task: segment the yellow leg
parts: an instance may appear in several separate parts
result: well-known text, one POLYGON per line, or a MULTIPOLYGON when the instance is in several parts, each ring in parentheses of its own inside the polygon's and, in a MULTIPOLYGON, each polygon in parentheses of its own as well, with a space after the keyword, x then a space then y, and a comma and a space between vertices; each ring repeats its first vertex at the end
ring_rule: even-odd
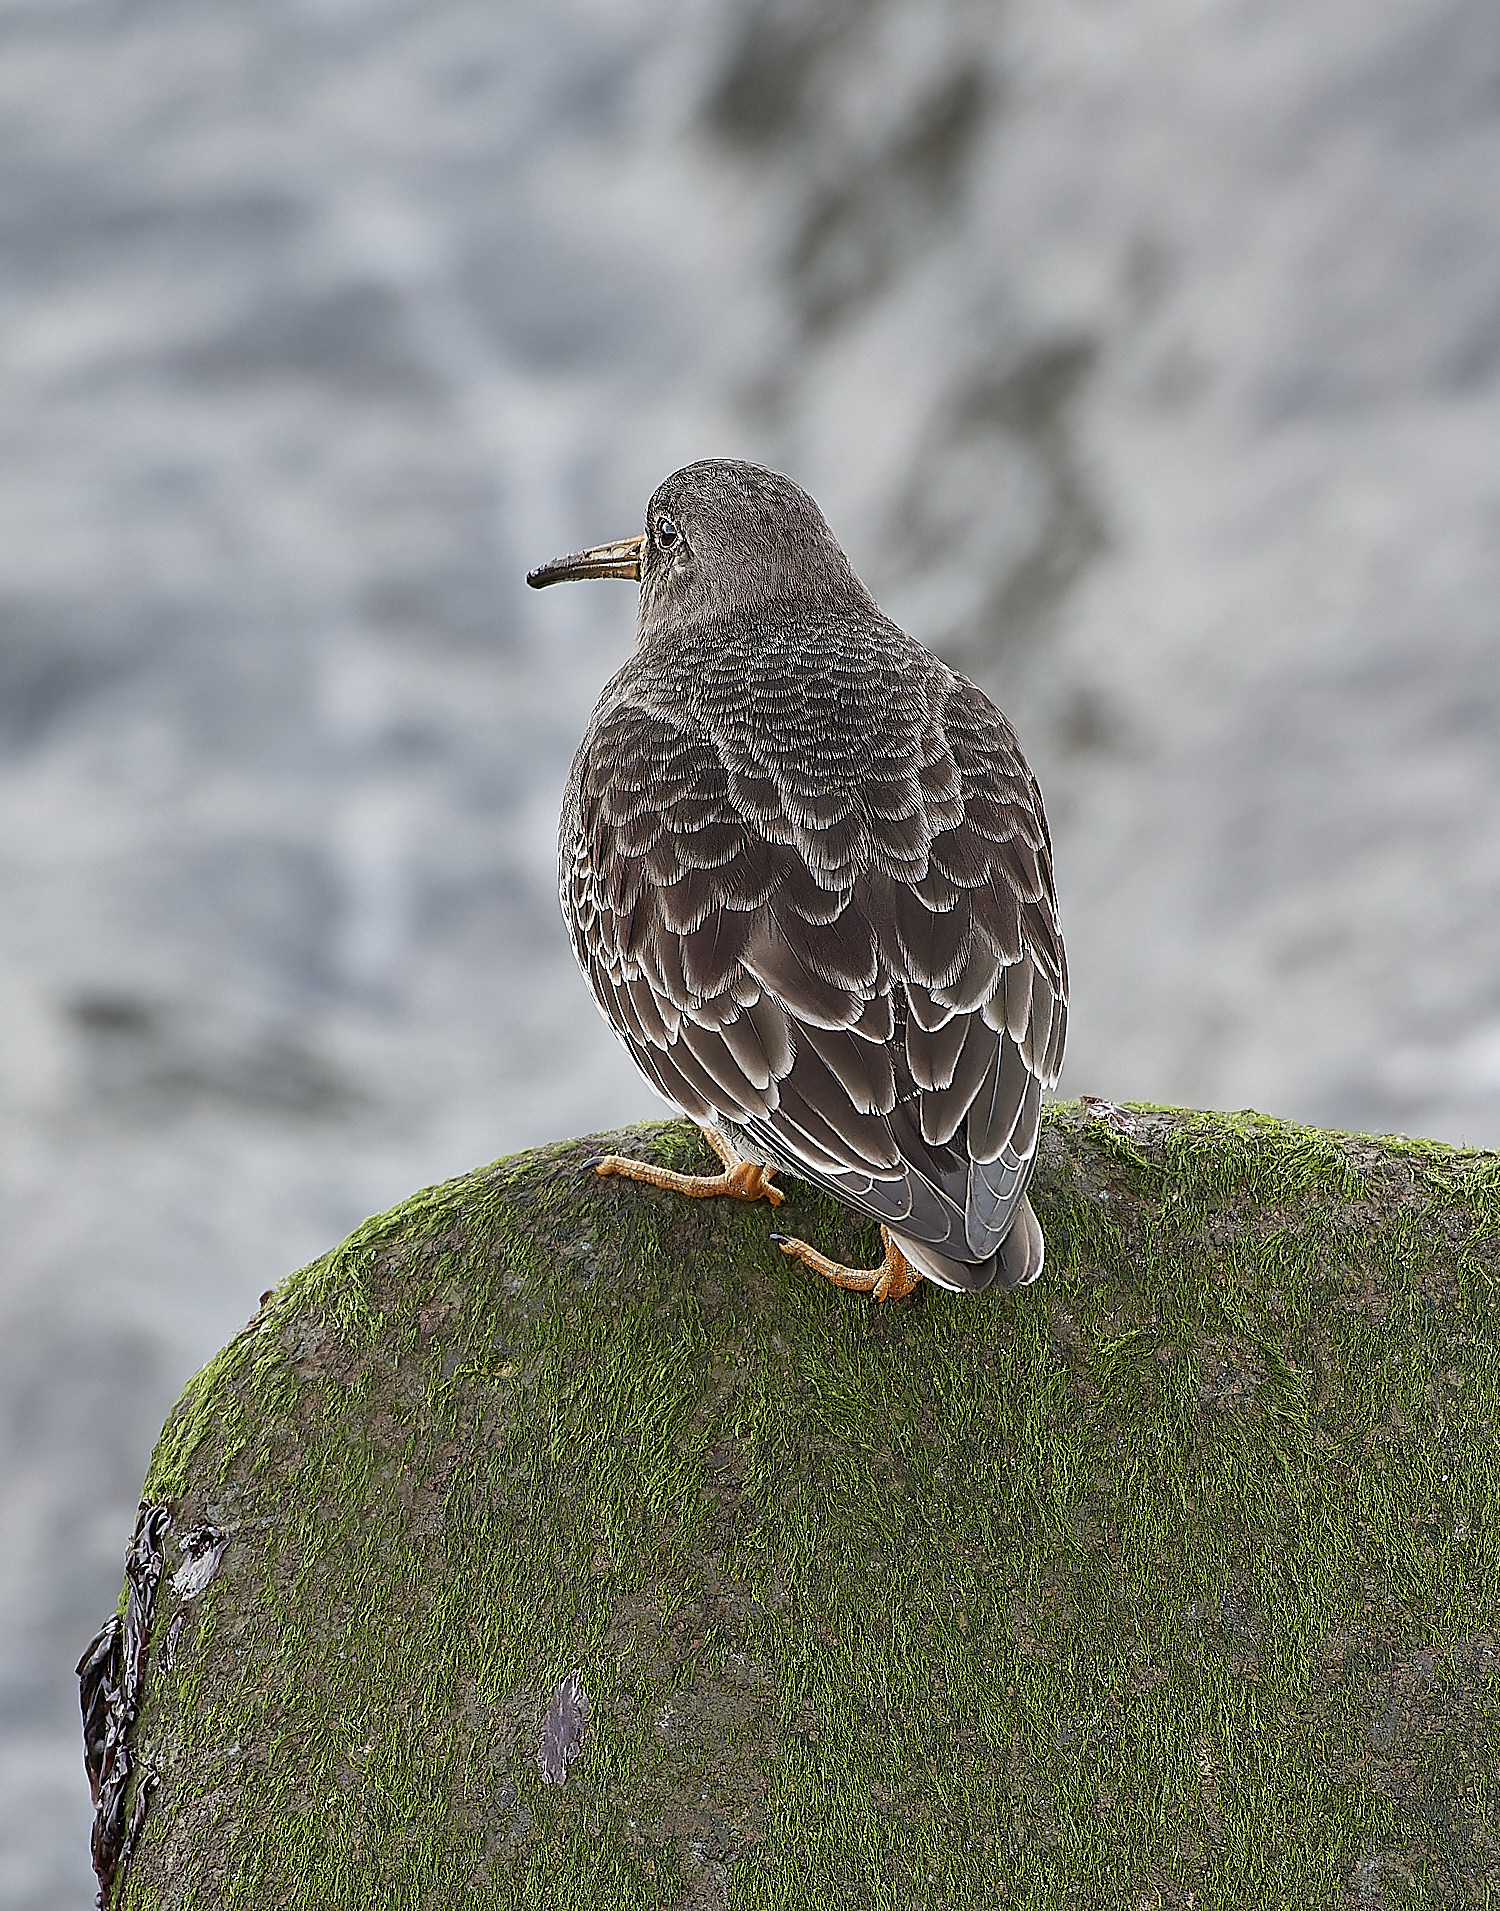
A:
POLYGON ((827 1279, 844 1288, 871 1293, 876 1300, 899 1299, 911 1293, 923 1278, 901 1252, 887 1229, 882 1226, 881 1232, 885 1245, 884 1259, 878 1268, 871 1270, 856 1270, 832 1261, 799 1239, 774 1235, 769 1237, 780 1245, 782 1252, 797 1258, 827 1279))
POLYGON ((620 1175, 695 1198, 724 1195, 751 1202, 764 1198, 777 1206, 786 1198, 770 1179, 776 1170, 751 1162, 741 1161, 714 1130, 703 1128, 704 1137, 724 1165, 725 1173, 715 1176, 686 1175, 645 1162, 615 1155, 596 1158, 584 1164, 602 1175, 620 1175))

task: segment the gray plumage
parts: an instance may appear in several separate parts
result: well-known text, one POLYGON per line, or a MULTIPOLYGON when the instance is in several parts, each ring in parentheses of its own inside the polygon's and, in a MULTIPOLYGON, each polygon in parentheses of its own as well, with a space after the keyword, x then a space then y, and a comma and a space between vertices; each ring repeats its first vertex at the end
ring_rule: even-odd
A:
POLYGON ((988 699, 885 617, 846 560, 816 504, 788 478, 745 463, 705 460, 673 474, 652 497, 639 553, 640 608, 637 650, 603 693, 571 769, 560 829, 560 899, 577 958, 605 1016, 653 1087, 695 1121, 716 1128, 741 1156, 803 1176, 886 1226, 916 1269, 942 1286, 971 1290, 1035 1279, 1044 1255, 1040 1229, 1024 1193, 1035 1161, 1041 1093, 1058 1079, 1066 1025, 1066 971, 1041 796, 1009 724, 988 699))

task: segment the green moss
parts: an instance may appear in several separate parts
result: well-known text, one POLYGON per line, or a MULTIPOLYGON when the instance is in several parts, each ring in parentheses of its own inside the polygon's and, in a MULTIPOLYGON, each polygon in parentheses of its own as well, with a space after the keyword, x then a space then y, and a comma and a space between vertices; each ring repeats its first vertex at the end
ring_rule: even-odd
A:
MULTIPOLYGON (((446 1904, 555 1907, 1048 1906, 1345 1904, 1365 1866, 1403 1906, 1482 1902, 1500 1883, 1492 1746, 1500 1729, 1496 1280, 1500 1265, 1500 1163, 1491 1155, 1156 1108, 1100 1113, 1049 1110, 1036 1193, 1050 1258, 1038 1288, 975 1300, 931 1292, 883 1309, 817 1281, 767 1241, 773 1224, 852 1259, 876 1259, 874 1232, 804 1187, 781 1210, 679 1198, 578 1172, 598 1142, 542 1149, 416 1196, 286 1282, 252 1324, 191 1383, 160 1442, 146 1490, 235 1533, 218 1581, 190 1612, 173 1672, 152 1674, 138 1739, 163 1777, 120 1902, 130 1906, 446 1904), (544 1787, 533 1762, 546 1700, 571 1665, 582 1666, 594 1712, 566 1787, 544 1787)), ((701 1162, 696 1131, 671 1123, 612 1140, 681 1166, 701 1162)))

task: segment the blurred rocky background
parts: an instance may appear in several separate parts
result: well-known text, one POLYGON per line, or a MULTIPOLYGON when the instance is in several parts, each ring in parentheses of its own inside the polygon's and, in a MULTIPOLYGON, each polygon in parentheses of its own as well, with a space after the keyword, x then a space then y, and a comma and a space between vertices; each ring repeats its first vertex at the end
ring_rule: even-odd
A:
POLYGON ((1315 1122, 1500 1144, 1500 12, 1487 0, 529 0, 5 0, 0 6, 0 1317, 0 1902, 30 1911, 92 1900, 72 1661, 112 1602, 150 1441, 187 1375, 254 1311, 260 1290, 397 1196, 506 1150, 645 1113, 649 1098, 591 1010, 558 925, 551 858, 559 788, 589 708, 631 642, 634 592, 606 584, 530 597, 528 564, 633 529, 658 478, 700 454, 756 456, 805 481, 888 609, 995 693, 1017 722, 1048 794, 1077 992, 1066 1092, 1263 1108, 1315 1122))

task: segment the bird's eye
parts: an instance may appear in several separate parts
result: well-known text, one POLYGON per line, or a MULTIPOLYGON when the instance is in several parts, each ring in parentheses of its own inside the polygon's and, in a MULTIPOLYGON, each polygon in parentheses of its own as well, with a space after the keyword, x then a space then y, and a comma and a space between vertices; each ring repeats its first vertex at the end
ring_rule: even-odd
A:
POLYGON ((665 550, 673 548, 679 540, 680 532, 674 520, 664 514, 656 521, 656 540, 659 548, 665 550))

